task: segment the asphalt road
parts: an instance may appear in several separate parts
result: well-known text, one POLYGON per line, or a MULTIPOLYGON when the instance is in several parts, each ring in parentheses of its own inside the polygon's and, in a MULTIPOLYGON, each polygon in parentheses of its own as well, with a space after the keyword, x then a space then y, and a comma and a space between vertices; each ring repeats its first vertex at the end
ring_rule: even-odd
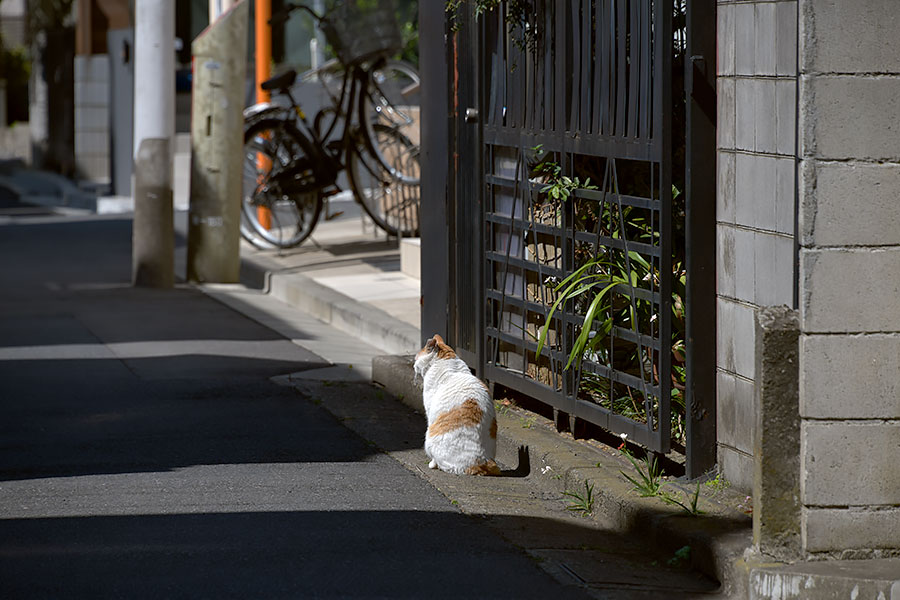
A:
POLYGON ((134 289, 130 285, 131 221, 123 218, 32 217, 9 209, 0 229, 0 598, 228 598, 373 597, 580 598, 580 590, 557 583, 521 551, 462 513, 430 485, 350 431, 311 398, 269 381, 270 376, 324 366, 324 359, 191 288, 182 286, 169 290, 134 289))

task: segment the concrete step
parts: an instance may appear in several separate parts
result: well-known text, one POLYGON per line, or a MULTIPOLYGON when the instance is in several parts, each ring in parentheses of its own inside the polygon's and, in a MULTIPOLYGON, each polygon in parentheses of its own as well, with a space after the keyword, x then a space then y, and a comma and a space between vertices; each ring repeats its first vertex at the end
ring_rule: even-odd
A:
POLYGON ((749 600, 817 600, 846 599, 900 600, 900 558, 890 559, 858 560, 835 560, 799 563, 785 566, 756 568, 751 571, 749 600))

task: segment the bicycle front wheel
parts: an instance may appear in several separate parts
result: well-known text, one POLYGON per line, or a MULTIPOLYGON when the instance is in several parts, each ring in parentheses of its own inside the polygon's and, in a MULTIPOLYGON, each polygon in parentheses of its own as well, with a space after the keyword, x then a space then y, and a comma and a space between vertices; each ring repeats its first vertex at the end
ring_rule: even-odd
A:
POLYGON ((311 157, 310 144, 296 129, 283 121, 275 119, 254 123, 245 132, 244 141, 242 215, 247 225, 242 231, 249 242, 260 245, 247 234, 252 233, 264 242, 278 248, 295 247, 304 241, 314 229, 322 210, 321 183, 317 181, 314 162, 311 157))
POLYGON ((360 144, 349 153, 348 170, 353 191, 365 210, 378 226, 390 234, 402 237, 413 237, 419 234, 420 187, 419 147, 394 128, 376 123, 373 127, 373 144, 360 144))

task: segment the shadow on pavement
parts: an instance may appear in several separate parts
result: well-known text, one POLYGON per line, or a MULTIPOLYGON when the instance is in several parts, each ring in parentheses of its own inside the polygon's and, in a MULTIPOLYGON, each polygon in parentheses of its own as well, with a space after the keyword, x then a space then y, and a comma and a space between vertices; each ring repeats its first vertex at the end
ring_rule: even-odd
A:
MULTIPOLYGON (((328 511, 0 520, 0 593, 5 597, 107 597, 148 598, 171 597, 210 598, 345 597, 584 598, 583 584, 618 590, 611 598, 681 598, 684 592, 706 594, 716 589, 716 583, 679 568, 659 564, 659 557, 634 555, 608 547, 604 580, 595 582, 580 564, 586 557, 596 564, 597 557, 588 550, 575 548, 529 557, 459 512, 403 511, 328 511), (535 560, 554 561, 550 569, 560 568, 572 577, 572 586, 561 586, 535 566, 535 560)), ((500 528, 559 527, 560 539, 591 541, 591 531, 531 517, 501 517, 500 528)), ((616 536, 606 536, 605 543, 616 544, 616 536)))

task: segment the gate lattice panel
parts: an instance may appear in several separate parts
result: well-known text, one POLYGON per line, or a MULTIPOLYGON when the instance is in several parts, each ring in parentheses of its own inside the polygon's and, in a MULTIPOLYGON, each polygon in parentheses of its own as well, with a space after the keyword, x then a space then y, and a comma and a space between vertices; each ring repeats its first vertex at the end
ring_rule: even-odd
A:
POLYGON ((483 177, 483 373, 486 378, 536 398, 570 415, 623 434, 657 452, 668 452, 671 443, 672 301, 673 269, 671 231, 672 190, 671 129, 672 0, 533 1, 526 28, 507 29, 505 6, 480 18, 483 69, 479 78, 483 177), (556 284, 591 260, 594 265, 584 272, 596 286, 549 313, 557 298, 556 284), (602 290, 582 361, 565 368, 595 293, 602 290), (538 355, 538 340, 548 319, 545 344, 538 355))

